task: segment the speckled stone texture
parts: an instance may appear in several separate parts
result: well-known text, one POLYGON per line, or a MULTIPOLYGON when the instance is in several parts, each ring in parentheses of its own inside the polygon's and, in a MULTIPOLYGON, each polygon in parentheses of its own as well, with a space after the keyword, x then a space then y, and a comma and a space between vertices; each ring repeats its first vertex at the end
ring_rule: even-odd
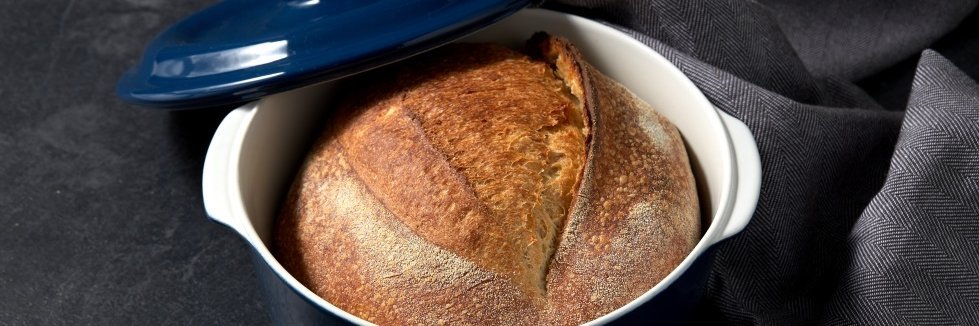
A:
MULTIPOLYGON (((146 43, 159 31, 186 15, 218 0, 0 0, 0 305, 0 325, 241 325, 270 324, 245 243, 229 230, 206 219, 199 186, 205 149, 218 123, 231 108, 203 111, 166 112, 127 105, 116 99, 113 86, 121 73, 135 63, 146 43)), ((887 160, 860 160, 858 164, 808 164, 807 157, 864 157, 855 147, 833 146, 840 155, 818 152, 830 144, 870 144, 869 135, 885 125, 864 124, 849 134, 850 123, 830 124, 840 141, 810 124, 817 117, 857 117, 904 114, 879 110, 822 110, 844 98, 869 105, 861 108, 904 111, 910 101, 913 121, 935 116, 936 107, 954 102, 922 101, 908 94, 950 94, 933 81, 965 79, 936 78, 951 67, 933 53, 921 60, 924 73, 916 74, 924 43, 975 80, 979 78, 979 13, 975 1, 903 1, 701 0, 554 0, 544 6, 631 27, 642 40, 657 47, 682 66, 721 108, 744 115, 758 136, 763 162, 782 162, 814 178, 841 176, 874 182, 801 182, 802 188, 789 183, 802 178, 768 164, 758 214, 742 235, 719 250, 711 282, 698 314, 708 324, 815 324, 819 319, 887 322, 879 314, 894 311, 887 308, 846 315, 848 304, 823 308, 842 272, 843 242, 852 224, 884 180, 887 160), (833 75, 838 73, 863 90, 851 93, 849 87, 816 89, 810 72, 833 75), (805 143, 805 153, 785 159, 802 135, 819 141, 805 143), (909 15, 901 8, 914 12, 923 8, 931 14, 909 15), (867 64, 865 53, 880 59, 867 64), (829 189, 810 195, 806 189, 829 189), (876 11, 867 9, 868 4, 884 7, 876 11), (815 213, 798 207, 819 207, 815 213)), ((885 303, 932 323, 943 322, 901 292, 891 291, 885 303)), ((900 275, 947 266, 923 259, 923 264, 895 271, 893 278, 936 294, 951 288, 926 286, 900 275)), ((838 292, 839 303, 862 302, 852 298, 877 288, 849 282, 850 290, 838 292)), ((938 306, 960 321, 978 310, 953 310, 969 300, 938 306)), ((872 227, 895 219, 879 218, 865 221, 864 234, 893 236, 872 227)), ((867 154, 890 156, 894 140, 867 154)), ((910 150, 932 138, 907 138, 910 150)), ((975 294, 975 282, 951 283, 975 294)), ((945 203, 949 196, 932 196, 924 204, 945 203)), ((918 242, 906 242, 908 247, 932 253, 918 242)), ((901 174, 898 185, 919 174, 901 174)), ((863 244, 887 243, 868 236, 863 244)), ((919 242, 916 233, 898 233, 919 242)), ((876 269, 891 266, 870 260, 876 269)), ((960 224, 970 233, 976 224, 960 224)), ((976 276, 957 272, 940 276, 976 276)), ((878 217, 903 216, 883 213, 878 217)))
POLYGON ((148 41, 166 26, 214 1, 194 0, 48 0, 0 1, 0 145, 0 325, 249 325, 269 323, 245 243, 229 230, 208 220, 203 210, 200 186, 204 153, 214 129, 227 110, 170 113, 131 106, 115 99, 114 86, 119 75, 136 61, 148 41))

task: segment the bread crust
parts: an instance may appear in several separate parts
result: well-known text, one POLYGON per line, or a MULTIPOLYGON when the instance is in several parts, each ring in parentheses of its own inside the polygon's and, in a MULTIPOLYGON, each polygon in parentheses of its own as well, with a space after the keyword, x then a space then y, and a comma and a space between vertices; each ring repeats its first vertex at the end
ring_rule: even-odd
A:
POLYGON ((578 324, 599 317, 631 301, 655 285, 685 257, 700 238, 700 219, 695 184, 683 143, 676 128, 636 96, 589 65, 568 41, 539 32, 528 42, 527 55, 495 45, 451 45, 381 73, 396 76, 392 81, 373 84, 347 98, 312 148, 284 202, 276 224, 272 250, 288 271, 316 294, 345 310, 377 324, 578 324))

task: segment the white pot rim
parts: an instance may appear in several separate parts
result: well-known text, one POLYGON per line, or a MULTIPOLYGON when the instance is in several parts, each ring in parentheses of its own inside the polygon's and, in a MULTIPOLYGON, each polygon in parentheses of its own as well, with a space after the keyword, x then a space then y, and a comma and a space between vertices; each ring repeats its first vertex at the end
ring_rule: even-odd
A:
MULTIPOLYGON (((702 239, 681 263, 658 284, 631 302, 587 324, 603 324, 614 320, 642 305, 661 292, 687 270, 697 258, 713 245, 740 232, 751 219, 760 190, 761 174, 760 161, 754 139, 746 125, 714 107, 682 72, 666 59, 642 43, 607 25, 569 14, 539 9, 525 9, 489 28, 466 39, 479 40, 493 33, 492 29, 526 28, 520 24, 544 24, 587 31, 583 35, 621 46, 641 55, 642 64, 654 65, 660 68, 659 74, 665 74, 677 92, 682 92, 686 101, 711 112, 700 116, 697 124, 721 134, 727 145, 712 152, 724 166, 722 173, 724 181, 718 185, 719 196, 712 195, 714 210, 710 226, 705 232, 702 239)), ((370 323, 344 311, 316 295, 290 275, 273 256, 249 217, 246 197, 241 190, 241 164, 243 147, 246 139, 256 127, 253 123, 263 107, 274 105, 277 94, 245 105, 229 113, 216 131, 208 150, 204 166, 203 191, 205 207, 211 218, 234 229, 247 241, 277 275, 308 301, 337 316, 358 324, 370 323)), ((523 41, 530 34, 513 36, 523 41)), ((611 76, 599 63, 596 67, 611 76)), ((590 51, 582 49, 587 59, 590 51)), ((613 78, 629 86, 628 82, 613 78)), ((579 44, 573 37, 572 43, 579 44)))

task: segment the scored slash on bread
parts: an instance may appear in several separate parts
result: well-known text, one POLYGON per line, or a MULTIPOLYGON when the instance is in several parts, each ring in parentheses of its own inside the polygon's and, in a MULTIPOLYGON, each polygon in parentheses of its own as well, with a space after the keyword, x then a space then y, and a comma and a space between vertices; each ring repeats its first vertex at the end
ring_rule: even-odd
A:
POLYGON ((695 185, 684 146, 677 130, 636 96, 589 65, 568 41, 539 32, 528 41, 527 55, 494 44, 452 44, 371 75, 346 97, 309 153, 283 205, 275 230, 274 249, 277 258, 297 279, 327 301, 368 321, 383 324, 488 324, 575 324, 594 319, 631 301, 655 285, 680 262, 700 239, 700 219, 695 185))

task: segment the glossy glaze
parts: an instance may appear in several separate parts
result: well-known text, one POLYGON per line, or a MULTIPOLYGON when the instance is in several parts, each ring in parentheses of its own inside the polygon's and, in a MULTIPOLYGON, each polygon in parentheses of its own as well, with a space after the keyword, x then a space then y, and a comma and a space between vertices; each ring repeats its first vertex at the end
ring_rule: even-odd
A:
POLYGON ((165 108, 190 108, 238 103, 299 87, 356 73, 404 58, 454 40, 495 22, 528 5, 530 0, 491 0, 469 1, 435 0, 282 0, 225 0, 201 11, 172 26, 149 44, 139 64, 123 76, 116 90, 121 99, 141 105, 165 108))
MULTIPOLYGON (((704 219, 710 223, 701 240, 686 259, 662 281, 628 304, 592 321, 587 325, 620 324, 684 324, 703 293, 704 283, 710 269, 713 248, 718 243, 739 233, 750 220, 760 191, 761 163, 753 136, 743 123, 713 107, 696 86, 665 58, 643 44, 610 26, 564 13, 533 9, 522 11, 461 40, 469 42, 493 42, 519 48, 534 31, 544 30, 570 39, 596 68, 626 86, 676 125, 683 136, 697 177, 704 219)), ((202 187, 206 211, 214 221, 228 226, 241 235, 254 251, 258 274, 268 299, 268 306, 275 322, 285 325, 318 325, 326 323, 369 324, 315 294, 285 270, 269 249, 273 223, 280 200, 290 184, 309 144, 328 112, 324 109, 342 88, 339 82, 318 84, 266 97, 230 112, 215 133, 205 160, 202 187)))

